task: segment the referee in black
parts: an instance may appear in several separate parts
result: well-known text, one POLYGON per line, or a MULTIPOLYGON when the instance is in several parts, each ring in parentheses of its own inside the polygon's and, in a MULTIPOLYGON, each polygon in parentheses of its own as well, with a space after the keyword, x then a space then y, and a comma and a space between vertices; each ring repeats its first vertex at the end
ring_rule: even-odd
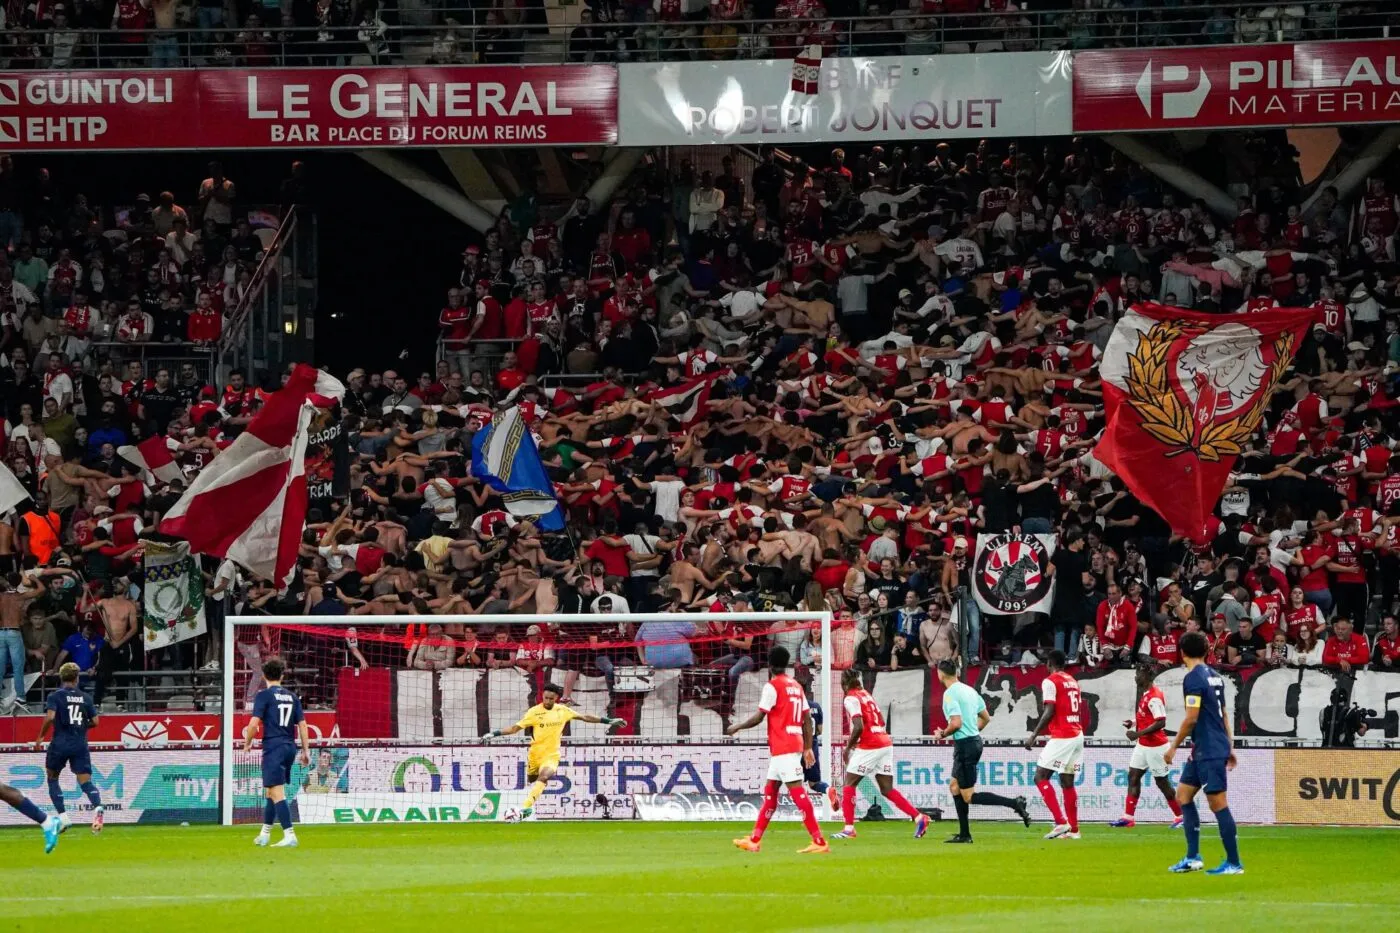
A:
POLYGON ((948 843, 972 843, 969 823, 969 804, 1006 807, 1017 813, 1028 828, 1031 823, 1026 797, 1011 798, 986 792, 974 792, 983 745, 980 733, 990 719, 984 700, 973 688, 959 681, 955 662, 945 659, 937 664, 938 677, 945 689, 942 707, 947 724, 938 733, 939 738, 952 738, 954 743, 953 765, 950 786, 959 821, 959 833, 944 841, 948 843))

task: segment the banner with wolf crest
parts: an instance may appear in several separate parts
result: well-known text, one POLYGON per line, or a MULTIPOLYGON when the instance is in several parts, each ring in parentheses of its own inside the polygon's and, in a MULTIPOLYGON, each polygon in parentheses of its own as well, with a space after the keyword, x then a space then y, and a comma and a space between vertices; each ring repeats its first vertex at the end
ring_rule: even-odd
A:
POLYGON ((1143 302, 1130 308, 1115 326, 1100 363, 1107 426, 1093 456, 1124 480, 1129 492, 1164 518, 1173 532, 1202 545, 1208 541, 1207 525, 1238 456, 1248 449, 1270 400, 1287 372, 1313 318, 1309 309, 1274 309, 1252 313, 1217 315, 1143 302))
POLYGON ((971 576, 974 598, 983 612, 995 614, 1016 614, 1024 612, 1049 612, 1053 601, 1055 581, 1050 566, 1056 543, 1055 534, 978 534, 971 576))

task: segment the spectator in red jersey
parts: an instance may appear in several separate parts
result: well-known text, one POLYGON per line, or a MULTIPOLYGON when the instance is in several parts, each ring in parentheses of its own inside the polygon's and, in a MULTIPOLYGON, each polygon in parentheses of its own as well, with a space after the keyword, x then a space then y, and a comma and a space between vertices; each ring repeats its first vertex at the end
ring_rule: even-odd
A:
POLYGON ((1165 613, 1153 613, 1151 632, 1144 637, 1138 649, 1138 654, 1141 659, 1156 668, 1173 667, 1181 661, 1178 647, 1179 635, 1171 627, 1171 617, 1165 613))
POLYGON ((1340 616, 1364 619, 1369 605, 1369 590, 1363 558, 1364 553, 1374 550, 1375 536, 1360 534, 1358 519, 1350 519, 1342 523, 1340 534, 1335 534, 1331 543, 1332 557, 1326 567, 1333 575, 1332 589, 1340 616))
POLYGON ((512 392, 524 383, 528 374, 519 365, 517 354, 511 350, 505 354, 502 363, 502 367, 496 376, 496 387, 503 395, 512 392))
POLYGON ((1333 622, 1332 633, 1324 644, 1322 659, 1323 666, 1349 674, 1368 663, 1371 656, 1371 649, 1365 635, 1354 631, 1351 618, 1339 614, 1333 622))
POLYGON ((472 364, 467 342, 476 326, 475 312, 467 308, 463 298, 462 289, 454 287, 448 290, 445 305, 439 315, 439 325, 446 356, 455 363, 457 370, 465 377, 470 375, 472 364))
POLYGON ((1372 666, 1373 670, 1392 671, 1400 670, 1400 622, 1394 614, 1386 614, 1382 622, 1382 632, 1376 636, 1372 658, 1372 666))
POLYGON ((222 335, 223 317, 212 305, 206 295, 200 295, 197 299, 197 305, 188 318, 186 335, 188 340, 198 346, 210 346, 218 343, 222 335))
POLYGON ((1100 647, 1106 660, 1111 663, 1129 661, 1137 644, 1138 621, 1136 607, 1125 596, 1119 583, 1110 583, 1107 590, 1107 597, 1098 607, 1095 628, 1100 647))

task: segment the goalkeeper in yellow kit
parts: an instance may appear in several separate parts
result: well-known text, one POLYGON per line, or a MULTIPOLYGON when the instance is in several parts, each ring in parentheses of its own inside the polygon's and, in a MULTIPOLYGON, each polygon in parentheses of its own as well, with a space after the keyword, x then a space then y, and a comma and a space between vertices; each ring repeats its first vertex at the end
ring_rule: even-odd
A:
POLYGON ((543 687, 541 703, 530 708, 514 726, 488 732, 483 738, 488 741, 497 737, 513 735, 527 728, 532 729, 532 740, 528 750, 526 774, 530 787, 522 809, 521 818, 529 817, 537 800, 560 765, 560 747, 563 730, 569 722, 576 719, 583 722, 605 724, 611 729, 625 724, 621 718, 603 718, 581 713, 559 703, 563 690, 552 682, 543 687))

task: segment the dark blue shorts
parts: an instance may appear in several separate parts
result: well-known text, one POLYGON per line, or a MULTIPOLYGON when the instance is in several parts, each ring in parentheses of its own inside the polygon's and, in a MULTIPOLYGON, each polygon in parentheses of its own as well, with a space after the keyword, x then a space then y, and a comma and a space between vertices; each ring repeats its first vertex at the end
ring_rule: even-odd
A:
POLYGON ((1209 795, 1225 792, 1227 788, 1227 759, 1197 759, 1193 757, 1187 761, 1182 770, 1180 783, 1203 789, 1209 795))
POLYGON ((65 766, 70 766, 73 774, 92 774, 91 758, 89 750, 85 745, 81 747, 73 746, 59 746, 51 744, 47 750, 45 768, 50 771, 61 772, 65 766))
POLYGON ((291 772, 293 763, 296 757, 296 747, 292 745, 280 745, 269 748, 264 748, 262 754, 262 768, 263 784, 264 788, 282 786, 290 783, 291 772))

